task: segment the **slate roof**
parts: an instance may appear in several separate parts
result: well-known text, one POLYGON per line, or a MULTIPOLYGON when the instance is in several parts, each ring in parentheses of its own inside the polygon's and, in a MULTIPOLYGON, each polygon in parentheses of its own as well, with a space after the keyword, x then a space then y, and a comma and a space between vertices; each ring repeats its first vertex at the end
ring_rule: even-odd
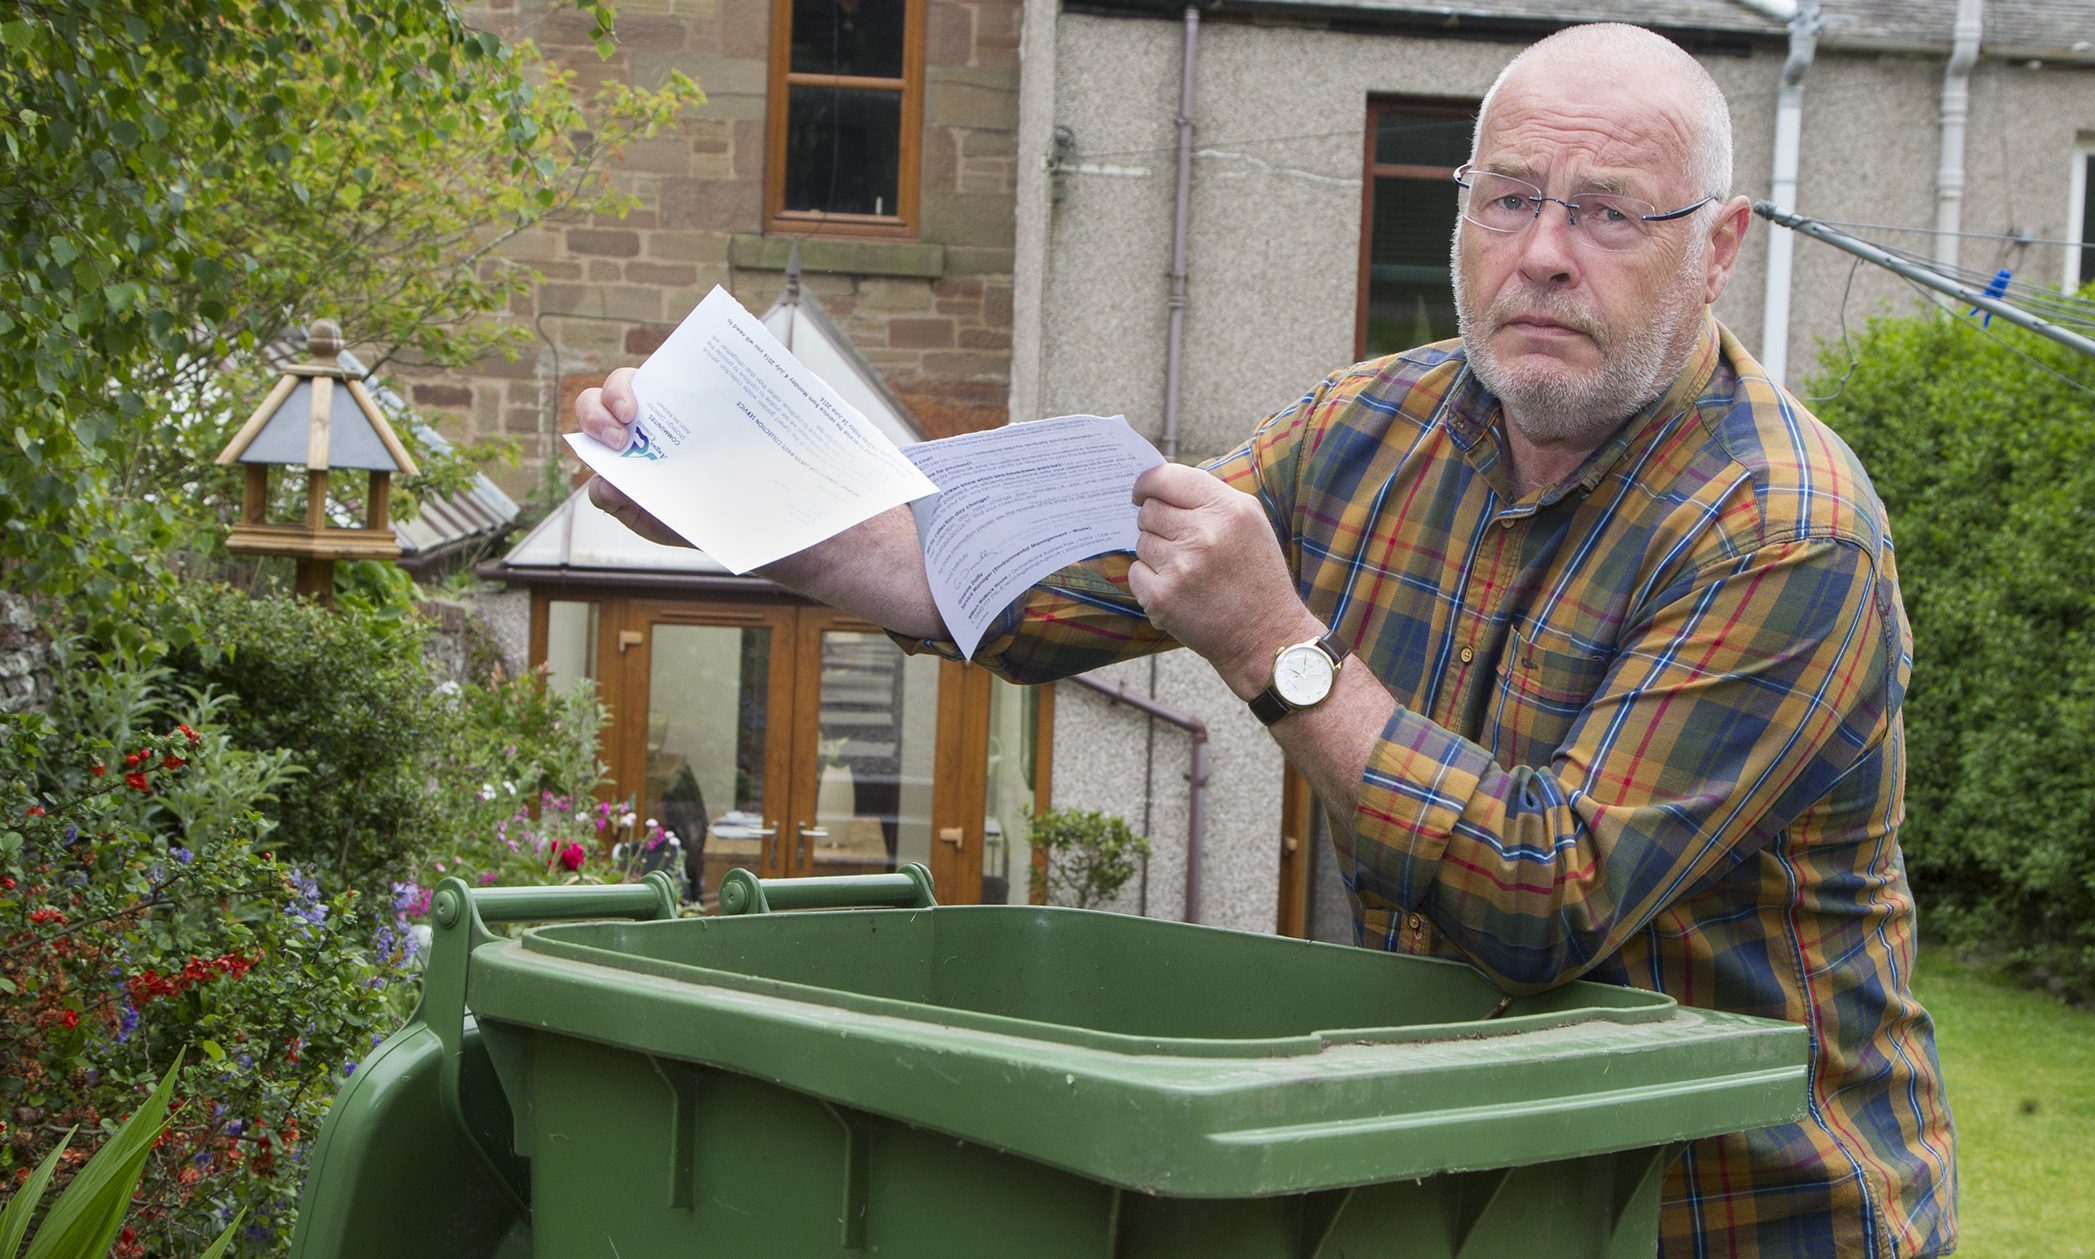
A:
MULTIPOLYGON (((461 492, 423 495, 418 513, 411 519, 392 518, 390 524, 400 551, 399 565, 416 572, 455 552, 501 538, 513 529, 522 508, 485 474, 477 474, 461 492)), ((382 383, 368 377, 367 369, 354 354, 344 349, 337 357, 337 363, 361 379, 395 428, 408 427, 426 447, 442 454, 453 447, 431 426, 422 420, 404 398, 382 383)), ((264 345, 264 359, 278 369, 303 358, 304 332, 294 329, 264 345)), ((347 527, 361 522, 347 518, 336 522, 347 527)))
MULTIPOLYGON (((1290 14, 1344 26, 1371 26, 1410 32, 1482 37, 1532 37, 1572 22, 1622 20, 1673 33, 1736 41, 1785 41, 1787 25, 1738 0, 1453 0, 1435 5, 1391 0, 1206 0, 1199 7, 1214 14, 1290 14)), ((2095 0, 1987 0, 1983 12, 1982 55, 2018 59, 2032 58, 2095 65, 2095 0)), ((1823 0, 1821 46, 1946 54, 1951 45, 1957 0, 1823 0)), ((1069 7, 1089 10, 1178 14, 1185 0, 1065 0, 1069 7)))

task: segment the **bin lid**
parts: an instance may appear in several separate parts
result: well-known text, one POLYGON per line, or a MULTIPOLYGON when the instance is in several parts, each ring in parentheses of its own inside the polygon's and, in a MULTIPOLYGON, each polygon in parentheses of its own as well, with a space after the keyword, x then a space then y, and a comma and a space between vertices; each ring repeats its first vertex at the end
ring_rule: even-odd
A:
POLYGON ((1642 1147, 1788 1121, 1803 1112, 1808 1044, 1803 1026, 1681 1007, 1663 994, 1583 981, 1512 999, 1462 964, 1103 913, 1045 907, 955 906, 548 926, 473 951, 466 995, 477 1018, 772 1080, 788 1088, 1015 1153, 1123 1188, 1187 1197, 1245 1197, 1362 1184, 1642 1147))

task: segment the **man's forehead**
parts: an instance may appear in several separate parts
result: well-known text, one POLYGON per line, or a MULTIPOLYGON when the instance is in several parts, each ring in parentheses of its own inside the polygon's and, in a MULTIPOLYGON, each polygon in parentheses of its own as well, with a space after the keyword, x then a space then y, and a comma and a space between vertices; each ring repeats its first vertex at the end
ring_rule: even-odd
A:
POLYGON ((1540 183, 1536 176, 1570 177, 1593 191, 1628 191, 1637 186, 1668 183, 1683 176, 1692 143, 1684 112, 1661 91, 1651 92, 1606 76, 1567 79, 1533 73, 1541 67, 1522 66, 1493 97, 1478 136, 1476 162, 1482 168, 1540 183))

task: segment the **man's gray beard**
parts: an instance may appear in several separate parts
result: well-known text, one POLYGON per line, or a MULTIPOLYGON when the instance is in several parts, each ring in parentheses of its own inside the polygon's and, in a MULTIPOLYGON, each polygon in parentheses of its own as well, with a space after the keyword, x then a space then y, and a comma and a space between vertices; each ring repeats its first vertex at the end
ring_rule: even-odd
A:
POLYGON ((1549 292, 1529 288, 1501 297, 1486 314, 1486 328, 1521 314, 1541 314, 1591 335, 1604 357, 1599 371, 1574 374, 1564 369, 1509 367, 1501 362, 1473 317, 1466 300, 1458 241, 1451 253, 1458 326, 1472 370, 1501 404, 1508 421, 1533 443, 1596 447, 1623 422, 1663 393, 1681 366, 1677 347, 1687 322, 1701 320, 1700 258, 1683 259, 1680 279, 1648 320, 1619 337, 1614 329, 1603 328, 1584 308, 1549 292))

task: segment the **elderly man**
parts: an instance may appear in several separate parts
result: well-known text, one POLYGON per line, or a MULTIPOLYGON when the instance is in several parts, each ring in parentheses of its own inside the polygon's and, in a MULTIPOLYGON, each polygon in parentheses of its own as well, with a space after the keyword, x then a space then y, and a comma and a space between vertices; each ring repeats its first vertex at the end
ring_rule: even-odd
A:
MULTIPOLYGON (((1693 59, 1653 33, 1602 24, 1569 29, 1528 49, 1499 77, 1480 114, 1453 250, 1462 338, 1338 371, 1207 470, 1162 466, 1138 480, 1139 548, 1063 570, 1008 610, 977 656, 1019 681, 1043 680, 1176 643, 1200 653, 1265 722, 1331 813, 1339 867, 1356 896, 1363 944, 1466 959, 1511 991, 1536 990, 1580 976, 1665 991, 1685 1003, 1795 1021, 1812 1029, 1810 1108, 1803 1122, 1692 1144, 1669 1175, 1661 1223, 1667 1255, 1933 1256, 1955 1245, 1955 1153, 1929 1019, 1910 992, 1915 915, 1896 835, 1902 816, 1902 698, 1911 658, 1884 512, 1855 456, 1778 385, 1707 312, 1729 280, 1749 218, 1746 198, 1729 196, 1731 128, 1721 92, 1693 59)), ((896 511, 775 566, 767 575, 945 651, 907 513, 896 511)), ((584 428, 617 444, 635 404, 624 373, 577 403, 584 428)), ((600 482, 597 500, 658 537, 661 530, 600 482)))

